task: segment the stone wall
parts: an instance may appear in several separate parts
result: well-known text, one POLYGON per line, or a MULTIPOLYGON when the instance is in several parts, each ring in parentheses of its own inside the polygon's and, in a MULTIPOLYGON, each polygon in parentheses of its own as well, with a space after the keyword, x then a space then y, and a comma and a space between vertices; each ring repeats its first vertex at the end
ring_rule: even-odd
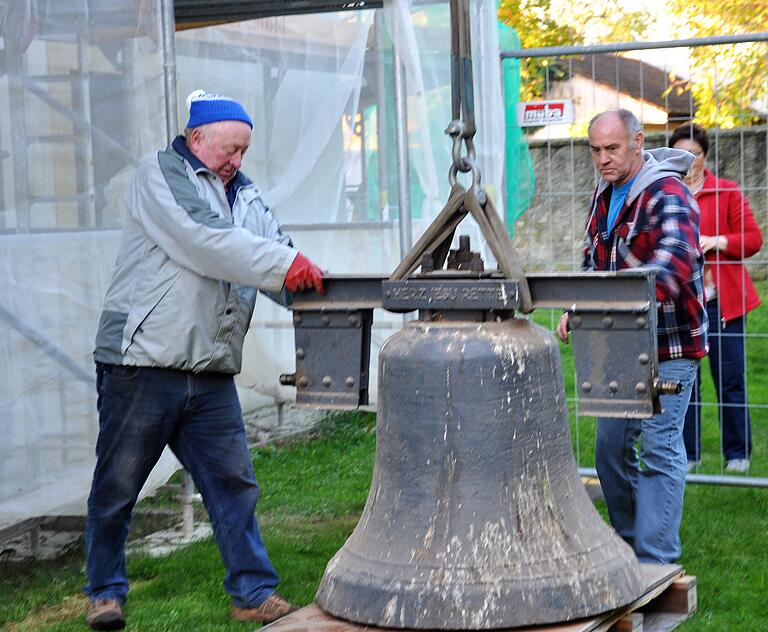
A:
MULTIPOLYGON (((527 270, 577 270, 580 266, 584 224, 597 178, 586 139, 556 139, 549 141, 533 141, 530 145, 536 179, 535 195, 532 205, 517 222, 514 242, 527 270)), ((710 133, 710 149, 707 167, 718 175, 737 182, 747 196, 754 214, 768 241, 768 166, 767 157, 768 141, 765 128, 741 128, 710 133)), ((750 271, 764 278, 768 269, 768 248, 764 246, 763 251, 750 260, 750 271)), ((646 148, 664 146, 664 135, 653 134, 646 138, 646 148)))

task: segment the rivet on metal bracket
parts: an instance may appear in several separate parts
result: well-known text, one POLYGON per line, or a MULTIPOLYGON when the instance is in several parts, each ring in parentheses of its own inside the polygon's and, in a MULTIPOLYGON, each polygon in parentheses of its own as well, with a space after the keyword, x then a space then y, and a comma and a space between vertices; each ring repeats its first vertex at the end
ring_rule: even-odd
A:
POLYGON ((326 314, 322 315, 320 320, 323 325, 328 326, 330 323, 330 316, 326 314))
POLYGON ((613 318, 610 316, 604 316, 602 320, 603 326, 606 328, 610 328, 613 326, 614 322, 613 318))
POLYGON ((298 348, 296 352, 296 355, 297 359, 302 360, 305 358, 305 352, 303 348, 298 348))
POLYGON ((293 317, 293 321, 294 325, 299 325, 303 322, 303 318, 301 314, 295 313, 293 317))
POLYGON ((350 376, 346 376, 345 382, 346 386, 350 387, 350 388, 354 386, 355 385, 355 381, 354 377, 350 376))
POLYGON ((636 384, 635 391, 639 394, 644 394, 646 393, 648 389, 647 384, 640 382, 636 384))
POLYGON ((332 380, 330 376, 327 375, 322 378, 322 382, 323 386, 328 387, 332 386, 332 380))
POLYGON ((650 359, 649 355, 645 353, 640 353, 638 356, 638 362, 642 365, 646 365, 649 363, 650 359))
POLYGON ((592 390, 592 383, 588 381, 586 381, 582 383, 581 388, 583 392, 588 393, 592 390))
POLYGON ((636 324, 639 330, 640 329, 644 329, 647 325, 648 321, 646 317, 644 316, 638 316, 636 320, 636 324))
POLYGON ((615 393, 618 392, 619 388, 619 384, 615 381, 611 381, 608 386, 611 393, 615 393))
POLYGON ((304 388, 308 387, 310 383, 310 381, 306 376, 302 376, 299 380, 298 382, 298 386, 304 388))

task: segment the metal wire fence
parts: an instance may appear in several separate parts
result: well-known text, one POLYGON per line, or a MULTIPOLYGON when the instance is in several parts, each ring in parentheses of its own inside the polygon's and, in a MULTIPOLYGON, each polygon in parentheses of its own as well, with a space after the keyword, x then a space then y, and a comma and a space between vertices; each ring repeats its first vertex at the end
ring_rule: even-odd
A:
MULTIPOLYGON (((533 85, 538 80, 540 99, 565 101, 572 105, 573 119, 570 123, 526 128, 536 179, 536 194, 528 211, 517 221, 515 244, 527 270, 579 270, 582 264, 584 224, 597 181, 586 138, 589 119, 602 110, 621 107, 633 111, 643 123, 646 148, 667 146, 674 129, 689 123, 702 123, 707 130, 709 142, 705 168, 718 180, 705 181, 714 191, 702 190, 697 196, 712 195, 715 220, 702 216, 702 235, 729 236, 739 252, 717 252, 708 267, 717 272, 717 279, 709 283, 709 300, 720 283, 720 317, 712 325, 713 350, 700 368, 701 391, 690 412, 701 414, 701 430, 688 423, 689 444, 702 440, 702 451, 689 455, 690 482, 768 487, 768 375, 763 358, 768 357, 768 306, 761 304, 755 308, 745 287, 750 276, 761 300, 768 300, 768 248, 764 245, 753 253, 748 244, 756 238, 750 215, 764 237, 768 228, 768 125, 766 119, 768 87, 768 33, 679 41, 502 51, 502 63, 520 63, 533 85), (737 187, 744 199, 732 209, 723 208, 730 188, 737 187), (741 456, 749 461, 745 472, 735 472, 733 462, 741 456), (738 290, 725 288, 725 278, 736 279, 738 290), (734 314, 746 314, 743 333, 734 314), (728 319, 721 319, 726 298, 730 305, 728 319), (744 384, 746 392, 740 396, 738 384, 744 384)), ((594 422, 578 414, 578 393, 567 375, 579 464, 591 466, 594 422)), ((558 315, 551 314, 552 326, 558 315)))

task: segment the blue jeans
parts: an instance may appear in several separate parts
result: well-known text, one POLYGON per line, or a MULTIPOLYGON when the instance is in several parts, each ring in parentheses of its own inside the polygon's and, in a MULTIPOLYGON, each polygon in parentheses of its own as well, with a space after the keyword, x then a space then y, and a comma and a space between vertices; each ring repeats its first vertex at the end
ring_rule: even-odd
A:
MULTIPOLYGON (((746 392, 744 342, 746 326, 746 316, 733 319, 723 324, 721 319, 717 299, 707 302, 707 309, 709 320, 709 358, 711 373, 720 407, 720 414, 723 454, 726 460, 749 458, 752 446, 750 420, 746 392)), ((684 429, 684 437, 688 461, 699 461, 701 457, 701 419, 700 376, 699 371, 686 415, 684 429)))
POLYGON ((688 405, 698 361, 682 359, 660 362, 659 375, 662 380, 679 382, 684 386, 680 394, 661 396, 662 413, 644 420, 600 418, 597 423, 596 450, 596 467, 612 524, 621 537, 630 544, 641 562, 666 564, 675 562, 681 554, 679 529, 682 517, 686 470, 686 457, 682 433, 684 415, 688 405), (642 445, 639 456, 636 444, 639 439, 642 445))
POLYGON ((98 364, 97 369, 99 432, 96 449, 97 461, 88 502, 86 526, 86 568, 88 584, 83 591, 93 600, 114 598, 124 603, 128 588, 124 548, 133 508, 140 490, 165 447, 169 445, 181 463, 190 473, 203 498, 226 570, 224 586, 236 606, 249 607, 260 605, 276 589, 278 577, 267 555, 254 514, 259 492, 248 451, 240 406, 232 376, 212 373, 197 374, 166 369, 107 365, 98 364))

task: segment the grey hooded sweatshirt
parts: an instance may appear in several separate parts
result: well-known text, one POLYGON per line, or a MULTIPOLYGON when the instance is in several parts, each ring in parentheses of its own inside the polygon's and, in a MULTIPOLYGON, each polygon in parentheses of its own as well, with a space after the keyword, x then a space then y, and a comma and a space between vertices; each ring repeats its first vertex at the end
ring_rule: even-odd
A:
MULTIPOLYGON (((636 176, 625 201, 625 205, 631 205, 638 195, 652 183, 665 177, 673 177, 681 179, 686 175, 696 157, 689 152, 684 150, 668 148, 659 148, 650 150, 643 150, 644 165, 636 176)), ((597 189, 596 200, 610 184, 600 177, 597 189)))

